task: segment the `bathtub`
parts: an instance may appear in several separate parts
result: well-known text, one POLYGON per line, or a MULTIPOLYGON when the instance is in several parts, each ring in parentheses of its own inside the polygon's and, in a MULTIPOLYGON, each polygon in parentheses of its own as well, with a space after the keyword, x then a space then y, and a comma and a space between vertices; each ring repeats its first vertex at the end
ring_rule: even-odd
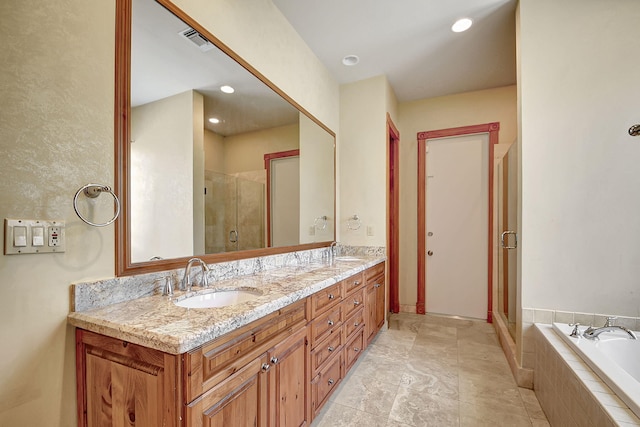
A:
MULTIPOLYGON (((598 340, 589 340, 583 337, 577 338, 569 336, 573 328, 566 324, 554 323, 553 329, 585 362, 616 394, 629 408, 640 419, 640 339, 636 340, 630 339, 628 334, 623 331, 601 333, 598 340)), ((586 327, 580 327, 582 333, 586 327)), ((635 333, 640 337, 640 333, 635 333)))

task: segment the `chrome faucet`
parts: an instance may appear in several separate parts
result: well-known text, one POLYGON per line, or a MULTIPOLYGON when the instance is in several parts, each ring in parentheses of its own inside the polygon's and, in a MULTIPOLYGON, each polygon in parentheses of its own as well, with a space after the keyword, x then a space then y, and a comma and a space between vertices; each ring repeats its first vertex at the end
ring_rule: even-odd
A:
POLYGON ((338 242, 334 241, 330 244, 329 253, 330 259, 334 259, 336 256, 337 246, 338 242))
POLYGON ((624 326, 614 325, 615 317, 607 317, 606 321, 604 326, 599 328, 594 328, 590 326, 584 331, 583 336, 588 339, 593 340, 598 339, 599 335, 604 332, 610 332, 614 331, 621 330, 625 332, 629 335, 631 339, 638 339, 635 333, 624 326))
POLYGON ((199 263, 202 269, 202 287, 208 287, 208 276, 209 268, 205 262, 198 258, 191 258, 188 262, 185 268, 185 272, 181 283, 181 287, 188 292, 192 291, 191 290, 192 284, 190 275, 190 271, 193 265, 194 264, 199 263))

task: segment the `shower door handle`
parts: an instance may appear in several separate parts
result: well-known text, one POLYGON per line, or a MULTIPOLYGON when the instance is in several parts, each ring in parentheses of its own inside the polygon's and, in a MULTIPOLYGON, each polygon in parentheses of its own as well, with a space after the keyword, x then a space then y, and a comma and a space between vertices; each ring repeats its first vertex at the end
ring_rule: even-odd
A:
POLYGON ((504 231, 501 235, 501 242, 502 248, 507 249, 517 249, 518 243, 517 232, 515 231, 504 231), (509 235, 514 235, 515 240, 514 241, 514 245, 509 247, 509 243, 505 243, 506 237, 509 235))
POLYGON ((238 241, 238 234, 237 230, 231 230, 229 234, 229 241, 232 243, 237 243, 238 241))

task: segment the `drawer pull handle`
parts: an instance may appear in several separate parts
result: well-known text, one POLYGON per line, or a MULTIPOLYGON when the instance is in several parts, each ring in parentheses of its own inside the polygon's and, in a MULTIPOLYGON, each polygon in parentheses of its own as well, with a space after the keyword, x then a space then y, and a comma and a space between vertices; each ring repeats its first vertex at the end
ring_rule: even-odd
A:
POLYGON ((328 297, 331 301, 332 300, 336 297, 332 294, 329 294, 328 297))
POLYGON ((375 289, 376 288, 378 288, 382 285, 379 283, 378 283, 374 284, 375 289))
POLYGON ((328 381, 328 385, 332 385, 336 382, 332 379, 329 379, 328 381))
POLYGON ((361 302, 356 300, 354 300, 354 306, 357 306, 361 304, 361 302))
POLYGON ((353 348, 354 352, 356 352, 360 351, 360 348, 356 347, 353 348))
POLYGON ((278 363, 278 358, 274 356, 274 358, 273 356, 270 360, 271 363, 275 365, 276 364, 278 363))
POLYGON ((334 347, 333 346, 329 346, 328 349, 329 352, 333 352, 334 351, 334 347))
POLYGON ((264 363, 261 368, 262 372, 267 372, 270 368, 271 365, 267 364, 269 363, 264 363))
POLYGON ((335 323, 331 320, 328 320, 328 324, 329 326, 333 326, 334 324, 335 323))

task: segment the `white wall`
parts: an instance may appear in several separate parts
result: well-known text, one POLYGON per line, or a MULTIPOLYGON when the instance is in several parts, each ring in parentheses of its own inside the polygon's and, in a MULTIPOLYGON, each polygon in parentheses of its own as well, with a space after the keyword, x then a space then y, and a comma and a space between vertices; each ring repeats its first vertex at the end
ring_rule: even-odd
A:
POLYGON ((636 0, 520 0, 520 58, 522 189, 521 256, 522 306, 592 313, 612 313, 631 316, 640 316, 640 138, 628 136, 627 129, 640 121, 640 54, 640 3, 636 0))
MULTIPOLYGON (((74 331, 66 323, 69 306, 69 286, 70 282, 114 277, 114 235, 112 226, 100 229, 87 226, 75 216, 71 203, 75 190, 90 182, 113 184, 114 24, 115 9, 113 0, 46 2, 8 0, 0 3, 0 99, 4 107, 0 111, 0 218, 27 218, 64 219, 67 225, 66 253, 10 256, 0 256, 0 341, 3 347, 0 359, 0 426, 76 426, 74 331)), ((276 8, 267 0, 244 2, 183 0, 176 2, 238 52, 328 126, 337 132, 339 96, 338 86, 276 8)))

